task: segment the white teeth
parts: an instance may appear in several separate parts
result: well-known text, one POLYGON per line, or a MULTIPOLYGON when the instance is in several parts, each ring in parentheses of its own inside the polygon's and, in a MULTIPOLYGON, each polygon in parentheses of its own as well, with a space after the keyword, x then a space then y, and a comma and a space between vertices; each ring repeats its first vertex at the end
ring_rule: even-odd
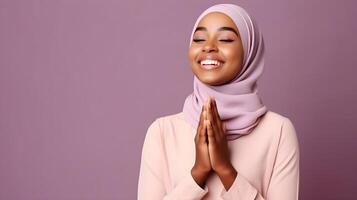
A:
POLYGON ((203 60, 199 63, 202 65, 219 65, 222 63, 216 60, 203 60))

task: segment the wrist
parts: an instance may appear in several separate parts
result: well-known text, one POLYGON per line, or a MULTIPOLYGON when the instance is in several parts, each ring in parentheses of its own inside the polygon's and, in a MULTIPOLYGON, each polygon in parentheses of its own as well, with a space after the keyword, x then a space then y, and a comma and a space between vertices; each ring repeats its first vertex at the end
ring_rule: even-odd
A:
POLYGON ((228 166, 230 167, 226 167, 216 171, 216 173, 222 180, 222 178, 231 177, 236 177, 237 173, 237 172, 233 166, 228 166))
POLYGON ((194 166, 191 170, 191 174, 196 183, 202 188, 204 188, 204 186, 210 172, 208 171, 201 170, 195 167, 194 166))
POLYGON ((222 170, 218 172, 216 172, 218 176, 223 184, 227 192, 232 185, 238 174, 234 167, 233 166, 224 170, 222 170))
POLYGON ((207 169, 200 167, 199 167, 195 165, 194 165, 191 170, 192 171, 198 174, 203 175, 208 175, 211 171, 211 169, 207 169))

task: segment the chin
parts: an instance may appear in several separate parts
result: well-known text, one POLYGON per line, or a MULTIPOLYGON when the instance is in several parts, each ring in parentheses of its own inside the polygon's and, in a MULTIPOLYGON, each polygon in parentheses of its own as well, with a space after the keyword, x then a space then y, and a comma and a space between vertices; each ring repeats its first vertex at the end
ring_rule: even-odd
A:
POLYGON ((213 86, 221 85, 222 84, 222 80, 215 78, 217 77, 207 76, 197 76, 201 82, 203 82, 205 84, 213 86))
POLYGON ((215 86, 221 85, 225 83, 225 79, 226 78, 222 77, 222 73, 225 72, 219 69, 208 71, 201 69, 201 67, 196 65, 193 69, 193 72, 198 79, 203 83, 208 85, 215 86))

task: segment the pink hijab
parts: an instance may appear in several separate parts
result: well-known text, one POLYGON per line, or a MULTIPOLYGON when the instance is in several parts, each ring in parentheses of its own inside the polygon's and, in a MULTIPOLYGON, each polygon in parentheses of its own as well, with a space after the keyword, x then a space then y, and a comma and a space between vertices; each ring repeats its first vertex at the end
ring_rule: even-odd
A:
POLYGON ((231 18, 237 27, 242 41, 244 54, 243 63, 243 67, 241 71, 233 80, 226 84, 218 86, 211 86, 203 83, 194 75, 194 91, 185 100, 183 108, 184 118, 197 130, 200 115, 202 107, 208 96, 213 96, 216 101, 218 111, 221 119, 225 125, 228 140, 233 140, 250 133, 258 123, 261 117, 267 112, 267 108, 262 102, 257 93, 257 81, 263 71, 264 63, 264 44, 263 37, 254 20, 243 8, 233 4, 217 4, 205 10, 197 19, 192 31, 190 39, 190 46, 192 42, 194 31, 202 17, 211 12, 222 12, 231 18))

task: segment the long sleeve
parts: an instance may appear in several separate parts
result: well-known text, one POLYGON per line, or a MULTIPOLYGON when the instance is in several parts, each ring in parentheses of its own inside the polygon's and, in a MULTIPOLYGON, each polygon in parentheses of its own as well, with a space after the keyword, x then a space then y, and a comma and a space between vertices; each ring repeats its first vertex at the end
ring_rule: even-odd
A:
POLYGON ((190 173, 183 177, 175 187, 168 192, 170 184, 166 154, 165 146, 163 142, 163 138, 161 133, 159 120, 157 119, 149 126, 144 142, 142 152, 138 186, 138 200, 172 200, 176 199, 193 200, 199 200, 208 192, 208 188, 203 189, 195 182, 190 173))
POLYGON ((270 182, 268 187, 267 194, 265 198, 260 194, 256 188, 252 186, 246 178, 238 172, 237 176, 234 182, 228 191, 222 190, 221 197, 225 200, 242 200, 240 199, 249 200, 298 200, 299 186, 299 157, 300 157, 298 140, 296 135, 296 131, 290 119, 285 117, 281 132, 278 149, 274 166, 270 182))

